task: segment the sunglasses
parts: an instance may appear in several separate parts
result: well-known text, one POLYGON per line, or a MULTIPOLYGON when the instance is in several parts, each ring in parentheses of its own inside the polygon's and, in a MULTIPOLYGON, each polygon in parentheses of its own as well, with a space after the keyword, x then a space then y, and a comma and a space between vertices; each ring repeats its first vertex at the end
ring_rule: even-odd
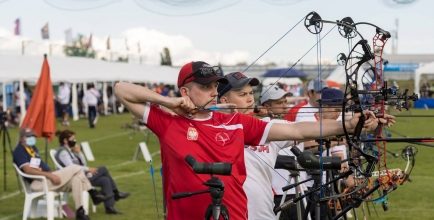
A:
POLYGON ((194 76, 199 76, 208 77, 212 75, 222 76, 223 74, 221 73, 223 73, 220 67, 218 66, 211 66, 207 67, 203 67, 196 71, 190 74, 183 80, 182 85, 184 85, 186 80, 194 76))

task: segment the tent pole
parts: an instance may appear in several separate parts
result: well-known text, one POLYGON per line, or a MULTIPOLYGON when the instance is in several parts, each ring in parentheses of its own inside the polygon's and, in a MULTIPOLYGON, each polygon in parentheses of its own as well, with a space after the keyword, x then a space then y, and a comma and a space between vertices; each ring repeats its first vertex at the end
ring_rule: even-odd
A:
POLYGON ((72 103, 72 108, 73 120, 76 121, 79 119, 78 102, 78 96, 77 87, 77 83, 73 83, 72 86, 71 90, 72 92, 72 100, 71 105, 72 103))
POLYGON ((3 111, 6 112, 8 110, 7 105, 7 97, 6 88, 6 84, 4 81, 2 84, 2 90, 3 98, 2 102, 3 106, 3 111))
MULTIPOLYGON (((116 99, 112 100, 115 102, 113 103, 112 104, 112 110, 113 114, 117 114, 117 110, 116 99)), ((114 95, 114 91, 115 81, 113 81, 111 82, 112 88, 112 95, 114 95)))
MULTIPOLYGON (((87 110, 88 112, 88 107, 86 103, 84 102, 82 102, 83 112, 85 113, 85 117, 87 120, 87 114, 88 114, 87 110)), ((84 98, 84 94, 87 90, 87 82, 84 82, 83 85, 83 96, 84 98)))
POLYGON ((102 93, 103 97, 104 113, 105 116, 109 115, 108 114, 108 103, 107 88, 107 82, 104 81, 103 84, 103 89, 102 93))
POLYGON ((21 127, 24 117, 25 119, 26 111, 26 103, 25 101, 26 95, 24 91, 24 83, 23 79, 20 79, 19 84, 20 88, 19 92, 20 96, 20 100, 21 111, 21 115, 19 119, 20 121, 20 125, 21 127))

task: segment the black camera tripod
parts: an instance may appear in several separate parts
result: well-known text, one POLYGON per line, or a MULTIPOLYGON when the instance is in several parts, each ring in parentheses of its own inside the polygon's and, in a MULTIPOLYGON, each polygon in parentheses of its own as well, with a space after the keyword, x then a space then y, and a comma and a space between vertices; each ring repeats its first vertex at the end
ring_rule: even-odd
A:
MULTIPOLYGON (((327 205, 327 201, 321 201, 320 198, 322 197, 314 193, 309 194, 310 200, 314 202, 308 202, 306 207, 306 211, 303 216, 303 219, 307 219, 309 212, 310 212, 312 219, 320 220, 321 219, 325 219, 325 216, 330 220, 332 219, 332 215, 331 211, 327 205)), ((311 190, 314 192, 318 190, 321 190, 321 173, 319 173, 323 171, 315 170, 309 170, 308 172, 312 177, 314 181, 314 183, 311 190)))
POLYGON ((209 192, 212 198, 212 204, 209 205, 205 213, 204 220, 208 220, 212 218, 214 220, 219 220, 221 214, 224 220, 229 220, 229 214, 227 209, 225 205, 221 204, 224 193, 224 188, 225 186, 222 180, 217 177, 211 176, 211 178, 202 184, 209 187, 209 189, 200 191, 192 192, 187 192, 175 193, 171 195, 172 199, 178 199, 209 192))
MULTIPOLYGON (((8 117, 7 112, 0 111, 0 136, 2 141, 4 156, 3 160, 4 164, 3 169, 4 167, 4 191, 8 190, 7 189, 6 184, 7 186, 6 174, 7 176, 7 170, 6 168, 7 164, 6 155, 7 151, 6 146, 6 140, 8 143, 10 152, 12 153, 13 151, 11 144, 11 141, 9 133, 6 125, 7 117, 8 117)), ((21 192, 21 186, 19 183, 18 174, 17 176, 18 184, 20 190, 21 192)))

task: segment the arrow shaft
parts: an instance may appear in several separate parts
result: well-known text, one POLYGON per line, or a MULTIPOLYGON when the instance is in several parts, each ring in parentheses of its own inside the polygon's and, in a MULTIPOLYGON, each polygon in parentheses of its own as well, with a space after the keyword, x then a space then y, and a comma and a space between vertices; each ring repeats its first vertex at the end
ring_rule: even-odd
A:
POLYGON ((406 142, 410 143, 417 142, 434 142, 434 138, 430 137, 425 137, 427 138, 376 138, 361 140, 361 142, 375 142, 379 141, 392 142, 406 142))

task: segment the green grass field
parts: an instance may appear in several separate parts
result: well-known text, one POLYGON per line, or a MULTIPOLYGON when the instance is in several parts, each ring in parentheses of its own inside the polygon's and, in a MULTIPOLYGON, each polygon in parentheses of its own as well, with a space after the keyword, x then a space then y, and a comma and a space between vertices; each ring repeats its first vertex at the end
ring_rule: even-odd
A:
MULTIPOLYGON (((137 132, 132 135, 131 130, 121 129, 121 126, 132 122, 130 114, 123 114, 100 117, 96 129, 88 129, 87 121, 82 119, 76 122, 72 122, 70 128, 77 132, 77 142, 89 141, 96 160, 87 165, 92 166, 104 165, 108 167, 111 174, 115 179, 120 190, 132 192, 130 198, 117 202, 116 208, 125 213, 122 215, 111 216, 104 214, 104 205, 98 205, 96 213, 90 213, 91 219, 158 219, 154 196, 149 162, 145 162, 142 157, 137 161, 132 161, 138 143, 147 140, 143 133, 137 132)), ((380 205, 376 205, 379 219, 434 219, 434 208, 432 184, 434 180, 434 174, 432 170, 434 154, 434 147, 428 147, 415 145, 420 152, 416 155, 416 165, 411 176, 412 182, 406 182, 388 197, 389 211, 384 212, 380 205)), ((21 219, 24 200, 24 194, 19 194, 17 181, 12 164, 11 154, 8 148, 6 153, 7 173, 7 191, 3 189, 4 177, 0 174, 0 220, 7 219, 21 219)), ((396 125, 391 130, 404 134, 410 137, 430 137, 434 136, 433 122, 434 118, 398 117, 396 125)), ((155 153, 153 157, 153 165, 156 170, 155 175, 156 189, 160 215, 162 218, 162 196, 161 177, 158 171, 160 166, 160 155, 156 153, 159 149, 158 140, 152 134, 149 139, 148 146, 151 153, 155 153)), ((388 168, 405 168, 406 161, 400 158, 388 160, 388 168)), ((388 150, 397 151, 405 147, 408 143, 387 144, 388 150)), ((16 145, 18 129, 9 129, 13 149, 16 145)), ((434 114, 432 110, 413 110, 409 111, 401 114, 434 114)), ((44 150, 45 141, 39 138, 37 145, 40 151, 44 150)), ((47 145, 50 150, 58 148, 57 139, 47 145)), ((378 218, 371 203, 370 206, 370 218, 378 218)), ((53 169, 54 165, 49 156, 48 164, 53 169)), ((74 205, 70 197, 69 204, 74 210, 74 205)), ((361 211, 359 207, 357 216, 361 219, 361 211)), ((0 162, 3 171, 3 153, 0 162)), ((56 128, 64 128, 59 123, 56 128)), ((42 158, 45 158, 45 153, 41 153, 42 158)))

